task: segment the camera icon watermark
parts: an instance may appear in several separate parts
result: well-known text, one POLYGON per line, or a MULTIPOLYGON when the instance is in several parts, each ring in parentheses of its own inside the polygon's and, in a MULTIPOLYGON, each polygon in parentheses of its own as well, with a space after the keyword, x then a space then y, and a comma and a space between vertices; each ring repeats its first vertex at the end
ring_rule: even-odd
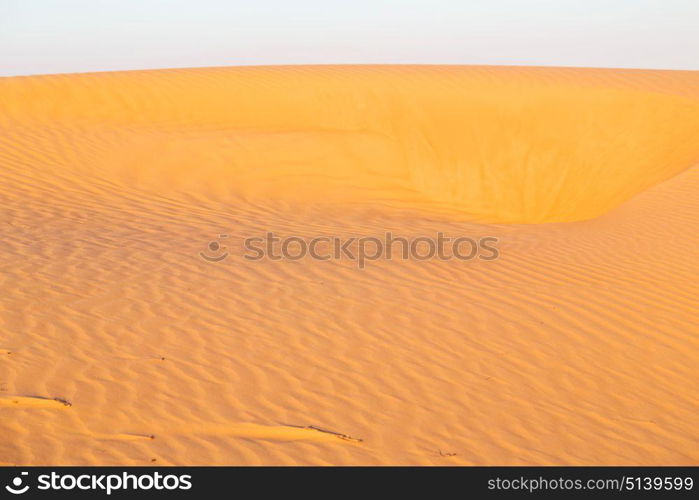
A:
POLYGON ((19 476, 13 478, 10 485, 6 485, 5 489, 12 494, 18 495, 26 493, 29 489, 29 484, 23 486, 23 481, 25 476, 28 476, 28 472, 21 472, 19 476))
POLYGON ((213 240, 209 242, 205 251, 199 252, 200 257, 205 260, 209 262, 220 262, 227 258, 229 254, 226 247, 221 244, 221 240, 228 238, 228 234, 220 234, 217 240, 213 240))

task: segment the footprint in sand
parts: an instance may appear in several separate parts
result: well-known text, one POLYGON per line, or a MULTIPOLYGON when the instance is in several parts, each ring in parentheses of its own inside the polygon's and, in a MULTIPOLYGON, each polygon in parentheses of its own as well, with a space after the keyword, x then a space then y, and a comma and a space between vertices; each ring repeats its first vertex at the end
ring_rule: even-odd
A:
POLYGON ((287 427, 324 434, 346 441, 359 442, 363 442, 363 439, 354 437, 349 435, 326 429, 318 427, 313 425, 305 426, 287 425, 287 427))
POLYGON ((151 434, 127 433, 115 433, 113 434, 98 434, 91 436, 98 439, 107 440, 134 441, 147 440, 151 440, 155 439, 155 435, 151 434))
POLYGON ((158 355, 157 356, 141 356, 140 357, 134 356, 123 356, 116 358, 123 361, 136 362, 159 361, 166 361, 166 357, 158 355))
POLYGON ((276 426, 255 424, 251 423, 241 423, 237 424, 217 424, 207 425, 199 431, 203 434, 222 435, 236 436, 241 438, 280 441, 321 441, 330 442, 340 440, 357 443, 363 442, 362 439, 353 437, 349 435, 325 429, 312 425, 306 426, 285 424, 276 426))
POLYGON ((22 409, 31 408, 63 408, 72 406, 72 403, 62 398, 54 398, 39 396, 0 395, 0 408, 18 408, 22 409))
MULTIPOLYGON (((277 441, 321 441, 330 442, 338 440, 359 443, 363 441, 359 438, 311 425, 307 426, 291 425, 264 425, 249 423, 240 423, 236 424, 210 424, 199 427, 188 427, 184 429, 169 429, 173 433, 179 433, 224 436, 233 436, 245 439, 253 439, 277 441)), ((116 433, 112 434, 96 434, 91 437, 104 440, 121 440, 126 441, 151 440, 157 437, 152 434, 130 433, 116 433)))

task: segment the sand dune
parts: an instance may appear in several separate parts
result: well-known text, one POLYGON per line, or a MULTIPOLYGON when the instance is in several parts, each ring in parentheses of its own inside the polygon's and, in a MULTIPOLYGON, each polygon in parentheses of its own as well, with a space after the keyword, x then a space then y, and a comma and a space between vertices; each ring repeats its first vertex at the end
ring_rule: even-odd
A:
POLYGON ((1 81, 3 124, 21 134, 24 126, 74 138, 77 130, 86 133, 82 154, 96 153, 99 157, 76 163, 74 173, 87 176, 89 184, 119 182, 128 188, 139 187, 160 194, 186 192, 224 201, 234 194, 302 200, 385 201, 433 205, 489 222, 546 222, 582 220, 601 215, 637 193, 699 162, 699 103, 699 76, 694 72, 676 72, 447 67, 376 67, 251 68, 136 72, 13 78, 1 81))
POLYGON ((0 293, 0 462, 12 464, 694 464, 698 462, 699 288, 699 72, 536 68, 343 66, 222 68, 0 78, 0 175, 2 283, 0 293), (348 260, 244 261, 241 240, 269 231, 288 236, 378 236, 387 231, 409 238, 443 232, 453 236, 493 236, 499 238, 500 259, 491 262, 376 260, 362 270, 348 260), (213 264, 198 256, 221 233, 229 258, 213 264))

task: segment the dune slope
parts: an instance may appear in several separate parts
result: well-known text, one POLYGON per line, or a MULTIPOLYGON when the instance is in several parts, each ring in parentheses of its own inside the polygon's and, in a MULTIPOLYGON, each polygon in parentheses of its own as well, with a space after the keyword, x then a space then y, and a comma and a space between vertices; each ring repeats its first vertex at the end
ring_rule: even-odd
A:
POLYGON ((0 78, 0 263, 0 464, 694 464, 698 463, 699 298, 699 72, 531 68, 350 66, 226 68, 0 78), (269 231, 285 236, 381 236, 386 230, 407 238, 436 235, 498 237, 499 260, 376 260, 362 270, 349 260, 243 260, 243 240, 269 231), (215 264, 200 257, 217 240, 230 256, 215 264))
POLYGON ((582 220, 602 214, 639 192, 699 162, 699 78, 695 72, 675 72, 449 67, 277 67, 158 71, 10 78, 0 82, 4 126, 21 133, 19 126, 72 135, 77 130, 89 132, 100 156, 82 164, 74 173, 161 193, 192 192, 225 201, 235 194, 317 201, 329 200, 423 204, 454 211, 467 218, 491 222, 549 222, 582 220))

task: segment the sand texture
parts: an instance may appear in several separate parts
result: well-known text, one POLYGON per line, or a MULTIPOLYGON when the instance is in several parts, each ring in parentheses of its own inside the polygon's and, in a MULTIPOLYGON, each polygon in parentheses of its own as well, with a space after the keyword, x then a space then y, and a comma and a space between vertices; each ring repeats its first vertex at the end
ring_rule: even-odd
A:
POLYGON ((30 465, 312 464, 557 465, 606 464, 698 464, 699 452, 699 72, 442 66, 301 66, 142 71, 0 78, 0 463, 30 465), (349 260, 244 260, 242 240, 269 231, 288 236, 380 236, 386 231, 408 238, 435 235, 498 237, 499 260, 376 260, 362 270, 349 260), (230 256, 216 264, 200 257, 216 239, 230 256))

